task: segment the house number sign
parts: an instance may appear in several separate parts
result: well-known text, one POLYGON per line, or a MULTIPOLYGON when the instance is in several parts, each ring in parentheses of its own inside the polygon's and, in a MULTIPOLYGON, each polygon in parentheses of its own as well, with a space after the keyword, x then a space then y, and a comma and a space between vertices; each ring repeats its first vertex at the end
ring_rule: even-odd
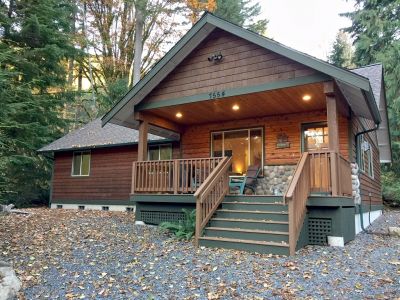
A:
POLYGON ((221 91, 210 92, 208 95, 209 95, 209 99, 215 99, 220 98, 225 96, 225 90, 223 90, 221 91))
POLYGON ((277 149, 290 148, 290 143, 288 139, 288 137, 286 133, 279 133, 277 136, 277 140, 276 147, 277 149))

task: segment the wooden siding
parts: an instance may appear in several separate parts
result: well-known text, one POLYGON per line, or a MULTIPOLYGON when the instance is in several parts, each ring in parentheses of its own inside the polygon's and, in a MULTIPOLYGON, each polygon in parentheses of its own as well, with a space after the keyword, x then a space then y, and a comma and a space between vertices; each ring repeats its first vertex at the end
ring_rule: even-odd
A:
MULTIPOLYGON (((90 172, 90 176, 75 177, 71 176, 72 159, 73 151, 61 152, 55 154, 52 201, 63 200, 74 200, 87 201, 88 205, 90 200, 128 200, 131 189, 132 175, 132 164, 137 158, 137 144, 132 146, 116 147, 100 149, 92 149, 91 153, 90 172)), ((173 158, 180 158, 180 153, 179 145, 173 144, 173 158)))
MULTIPOLYGON (((264 128, 264 161, 265 165, 296 164, 300 158, 301 154, 301 124, 306 123, 326 121, 326 110, 321 110, 312 112, 292 114, 259 118, 255 118, 199 125, 188 126, 182 135, 181 144, 182 154, 182 158, 198 158, 211 156, 211 132, 216 131, 235 129, 259 127, 264 128), (290 148, 280 149, 276 149, 277 135, 282 132, 287 134, 290 142, 290 148)), ((345 117, 341 117, 339 128, 340 138, 340 150, 343 155, 348 158, 349 141, 348 136, 348 121, 345 117)))
POLYGON ((240 38, 218 29, 216 30, 195 50, 145 98, 143 102, 154 102, 215 91, 219 91, 225 89, 249 86, 306 76, 318 73, 316 71, 240 38), (209 57, 220 52, 223 56, 223 61, 215 63, 207 61, 209 57))
MULTIPOLYGON (((381 169, 379 157, 379 152, 378 148, 375 143, 376 132, 372 132, 364 135, 364 137, 368 140, 372 147, 373 159, 373 171, 374 175, 373 178, 367 174, 363 172, 360 173, 360 192, 363 203, 368 205, 371 201, 372 205, 378 204, 382 204, 381 176, 381 169)), ((359 132, 363 131, 362 123, 365 123, 359 117, 353 116, 351 121, 352 129, 352 137, 351 141, 353 160, 351 161, 355 161, 356 157, 356 153, 355 134, 359 132)))

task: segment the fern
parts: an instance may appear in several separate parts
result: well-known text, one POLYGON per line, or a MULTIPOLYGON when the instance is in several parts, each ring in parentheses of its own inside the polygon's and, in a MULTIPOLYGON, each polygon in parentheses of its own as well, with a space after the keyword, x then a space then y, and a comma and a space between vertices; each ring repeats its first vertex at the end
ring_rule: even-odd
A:
POLYGON ((183 212, 185 216, 184 220, 180 220, 177 222, 164 222, 159 225, 161 229, 172 234, 178 239, 183 240, 181 239, 189 240, 193 237, 195 232, 196 216, 196 210, 182 209, 183 212))

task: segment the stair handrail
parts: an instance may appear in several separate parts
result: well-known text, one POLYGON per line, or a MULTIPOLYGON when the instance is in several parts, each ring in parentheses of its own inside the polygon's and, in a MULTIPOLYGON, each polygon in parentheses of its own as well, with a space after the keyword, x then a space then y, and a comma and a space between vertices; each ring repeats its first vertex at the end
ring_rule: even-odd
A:
POLYGON ((288 206, 289 226, 289 244, 290 256, 295 254, 297 242, 303 225, 306 213, 306 204, 311 191, 310 170, 310 160, 308 152, 304 152, 301 157, 297 165, 292 179, 284 196, 284 200, 288 206))
POLYGON ((231 157, 224 157, 200 186, 195 193, 194 196, 196 200, 196 217, 195 240, 196 245, 198 245, 199 238, 203 229, 210 219, 229 191, 229 171, 232 161, 231 157))

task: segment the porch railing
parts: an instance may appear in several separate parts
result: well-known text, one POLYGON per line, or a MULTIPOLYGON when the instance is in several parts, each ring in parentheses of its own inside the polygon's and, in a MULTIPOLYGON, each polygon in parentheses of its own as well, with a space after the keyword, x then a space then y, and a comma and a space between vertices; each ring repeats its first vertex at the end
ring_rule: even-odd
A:
POLYGON ((311 160, 312 156, 306 151, 302 156, 296 167, 295 171, 284 198, 288 206, 289 226, 289 245, 290 255, 294 255, 296 250, 296 246, 304 220, 306 212, 306 204, 311 191, 312 180, 311 177, 311 160))
POLYGON ((224 199, 224 198, 229 191, 229 170, 232 162, 230 157, 224 157, 222 161, 216 166, 210 175, 197 190, 194 195, 196 202, 196 220, 195 239, 196 245, 198 245, 198 241, 202 231, 218 207, 224 199))
POLYGON ((133 163, 132 182, 131 193, 172 193, 176 194, 183 193, 194 193, 203 183, 208 177, 214 169, 223 158, 219 157, 217 158, 207 158, 185 159, 170 160, 150 161, 138 161, 133 163))
POLYGON ((304 220, 306 212, 306 203, 311 192, 323 192, 330 193, 334 191, 339 196, 352 195, 351 170, 350 162, 338 153, 331 151, 324 152, 304 152, 297 165, 292 179, 284 196, 285 201, 288 205, 289 223, 289 241, 290 253, 292 256, 295 252, 297 243, 304 220))
POLYGON ((311 192, 322 193, 331 193, 339 196, 352 194, 351 177, 351 166, 349 161, 344 158, 341 154, 331 151, 322 151, 318 152, 309 152, 310 160, 311 192))

